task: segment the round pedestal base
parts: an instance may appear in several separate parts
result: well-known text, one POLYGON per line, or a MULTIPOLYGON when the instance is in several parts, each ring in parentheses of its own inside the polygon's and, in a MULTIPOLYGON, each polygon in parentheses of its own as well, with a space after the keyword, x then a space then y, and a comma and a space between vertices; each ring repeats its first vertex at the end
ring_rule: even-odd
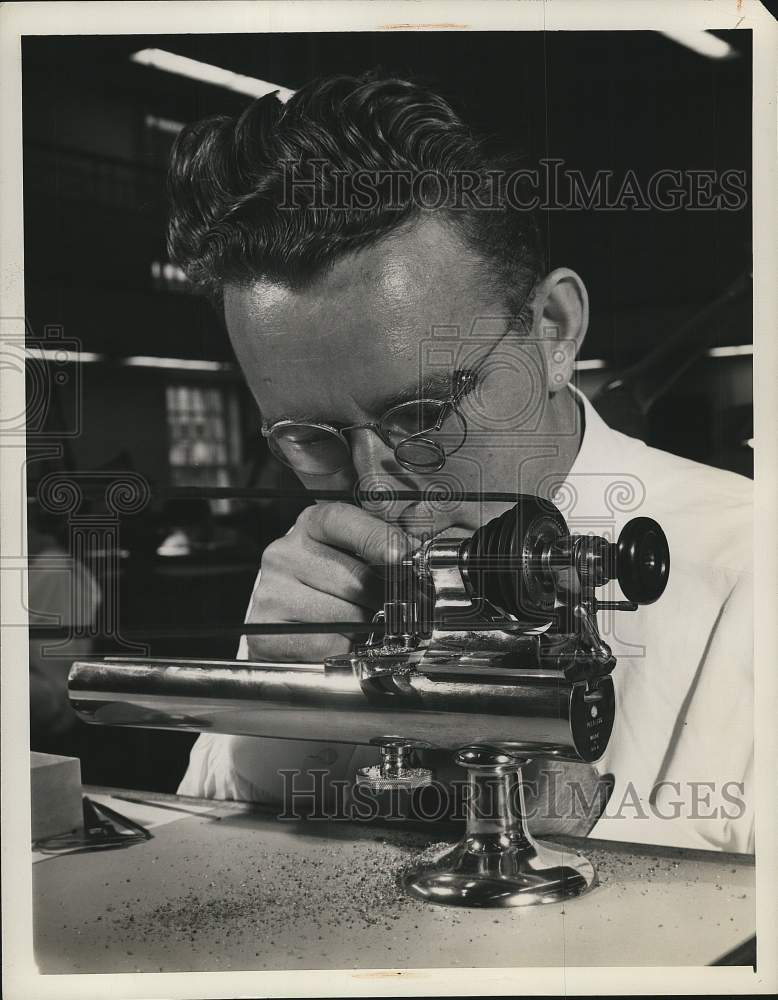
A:
POLYGON ((478 907, 514 907, 559 902, 582 894, 595 886, 597 881, 594 867, 584 856, 558 846, 528 839, 501 845, 498 850, 492 843, 486 851, 477 838, 467 837, 431 865, 409 873, 404 880, 405 889, 411 895, 429 902, 447 905, 478 907))

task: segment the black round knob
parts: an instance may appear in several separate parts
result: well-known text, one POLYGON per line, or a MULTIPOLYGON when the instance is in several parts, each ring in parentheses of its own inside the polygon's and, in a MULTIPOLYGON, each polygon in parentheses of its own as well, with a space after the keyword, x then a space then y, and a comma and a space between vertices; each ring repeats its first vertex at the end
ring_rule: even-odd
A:
POLYGON ((626 598, 639 604, 649 604, 655 602, 664 592, 669 575, 670 555, 667 539, 660 525, 649 517, 638 517, 628 522, 622 530, 614 547, 615 567, 618 582, 626 598))

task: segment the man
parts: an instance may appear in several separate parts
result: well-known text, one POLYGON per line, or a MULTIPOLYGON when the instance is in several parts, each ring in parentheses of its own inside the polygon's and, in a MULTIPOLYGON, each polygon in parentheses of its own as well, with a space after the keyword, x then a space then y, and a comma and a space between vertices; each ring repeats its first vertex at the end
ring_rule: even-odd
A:
MULTIPOLYGON (((573 530, 617 533, 629 518, 642 514, 658 519, 668 536, 673 561, 668 589, 656 605, 600 622, 616 656, 617 720, 608 750, 596 770, 613 782, 610 804, 591 832, 605 838, 746 851, 753 849, 750 563, 751 497, 749 481, 659 452, 608 428, 573 385, 574 359, 588 328, 588 298, 582 279, 571 269, 545 267, 537 228, 520 203, 520 160, 495 160, 442 98, 399 79, 335 78, 310 84, 283 105, 273 95, 253 103, 239 119, 217 118, 187 128, 178 139, 171 170, 170 255, 223 311, 233 346, 260 409, 269 446, 309 489, 424 488, 431 484, 478 491, 513 490, 555 499, 573 530), (419 455, 409 438, 423 428, 435 447, 419 455), (435 413, 446 415, 438 431, 429 428, 435 413), (424 405, 395 409, 423 397, 424 405)), ((248 621, 369 620, 382 601, 382 583, 370 566, 395 561, 430 533, 466 534, 507 508, 506 504, 424 504, 386 499, 362 506, 322 502, 305 510, 289 533, 267 548, 250 604, 248 621)), ((282 794, 278 768, 328 766, 332 777, 347 777, 367 752, 314 742, 294 744, 224 736, 200 736, 179 791, 185 794, 273 801, 282 794)), ((240 656, 314 661, 349 649, 349 637, 304 635, 244 639, 240 656)), ((595 776, 589 767, 570 765, 545 772, 535 831, 572 830, 558 778, 595 776)))

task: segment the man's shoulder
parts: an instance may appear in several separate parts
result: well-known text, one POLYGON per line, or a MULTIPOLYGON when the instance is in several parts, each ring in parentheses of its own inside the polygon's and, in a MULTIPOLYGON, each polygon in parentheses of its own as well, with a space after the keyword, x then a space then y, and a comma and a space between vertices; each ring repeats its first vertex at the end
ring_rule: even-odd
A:
POLYGON ((670 541, 671 551, 680 560, 713 566, 738 573, 751 572, 753 553, 753 482, 746 477, 672 454, 619 435, 626 451, 632 451, 636 460, 632 469, 641 478, 645 491, 645 512, 661 523, 670 541))
POLYGON ((744 513, 750 512, 753 500, 753 481, 739 474, 678 456, 640 443, 644 456, 642 465, 652 475, 652 485, 658 496, 662 492, 670 503, 674 496, 682 496, 686 502, 700 501, 702 507, 710 509, 714 506, 719 510, 727 508, 744 513))

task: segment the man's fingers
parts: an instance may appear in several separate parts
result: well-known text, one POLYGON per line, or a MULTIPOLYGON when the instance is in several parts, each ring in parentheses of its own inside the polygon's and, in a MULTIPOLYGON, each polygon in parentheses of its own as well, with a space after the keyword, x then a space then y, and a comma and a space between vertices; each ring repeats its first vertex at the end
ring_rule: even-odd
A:
POLYGON ((384 589, 383 581, 365 562, 347 553, 317 541, 310 539, 303 558, 295 568, 295 574, 300 583, 366 609, 374 608, 382 601, 384 589))
POLYGON ((321 621, 328 622, 368 620, 372 612, 364 607, 311 588, 296 581, 288 581, 283 594, 263 592, 252 606, 246 619, 247 623, 321 621))
POLYGON ((344 503, 334 502, 318 504, 307 509, 300 518, 310 538, 327 545, 333 546, 350 552, 370 565, 381 565, 397 562, 411 552, 411 541, 399 527, 390 524, 361 509, 344 503))
POLYGON ((280 662, 321 663, 328 657, 347 654, 352 647, 352 637, 346 637, 336 634, 323 636, 310 635, 304 636, 278 636, 270 646, 266 637, 247 637, 248 653, 249 659, 262 661, 267 660, 280 662))
MULTIPOLYGON (((304 539, 304 545, 297 544, 286 538, 268 547, 265 551, 262 565, 266 580, 294 581, 326 594, 369 608, 375 607, 381 601, 383 593, 382 580, 365 562, 342 550, 315 540, 308 535, 304 539)), ((286 590, 287 584, 278 584, 286 590)))
MULTIPOLYGON (((402 530, 354 506, 333 502, 306 508, 290 533, 267 548, 263 556, 261 580, 252 599, 248 622, 365 621, 367 634, 375 608, 381 603, 383 583, 369 567, 395 563, 410 552, 411 543, 402 530)), ((353 636, 302 634, 298 636, 252 637, 248 640, 250 656, 260 658, 314 662, 352 647, 353 636)))
MULTIPOLYGON (((247 622, 365 621, 367 634, 372 614, 362 607, 329 595, 311 589, 303 585, 290 583, 283 595, 266 594, 262 600, 252 607, 247 618, 247 622)), ((309 632, 300 635, 258 636, 248 636, 247 640, 250 656, 257 659, 298 660, 302 662, 313 662, 321 660, 325 656, 343 652, 349 649, 354 637, 335 634, 316 635, 309 632)))

